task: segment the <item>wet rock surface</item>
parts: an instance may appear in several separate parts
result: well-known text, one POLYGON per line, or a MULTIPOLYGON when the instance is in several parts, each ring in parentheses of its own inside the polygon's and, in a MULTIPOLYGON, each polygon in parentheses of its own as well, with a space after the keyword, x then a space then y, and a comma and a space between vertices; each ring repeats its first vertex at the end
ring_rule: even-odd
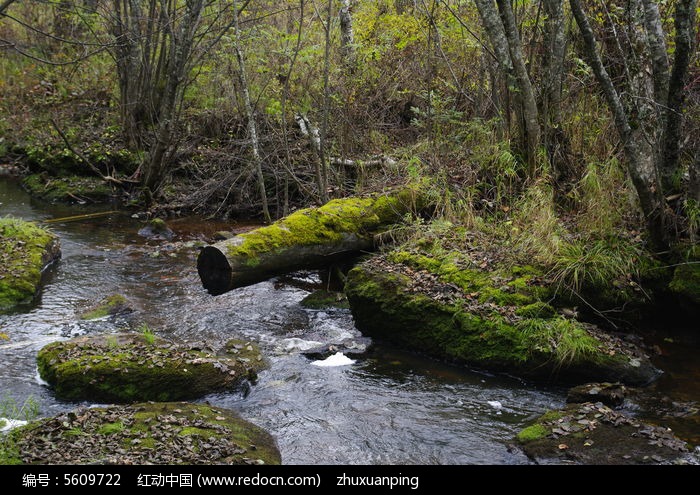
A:
POLYGON ((126 297, 120 294, 114 294, 103 299, 98 303, 94 305, 81 314, 81 319, 86 320, 91 320, 111 316, 124 315, 134 311, 126 297))
POLYGON ((280 455, 274 440, 268 433, 225 409, 203 404, 180 403, 149 403, 99 408, 84 408, 36 421, 12 431, 0 446, 0 455, 6 463, 17 464, 280 464, 280 455))
POLYGON ((653 425, 613 410, 601 403, 586 402, 582 404, 570 404, 565 409, 549 411, 543 415, 532 425, 524 429, 518 434, 517 439, 525 453, 536 462, 552 463, 601 464, 666 464, 687 462, 688 445, 674 435, 669 428, 653 425))
POLYGON ((149 221, 146 226, 142 227, 138 232, 138 235, 150 239, 162 239, 169 240, 173 238, 175 234, 162 219, 156 218, 149 221))
POLYGON ((622 405, 628 393, 627 387, 619 383, 611 383, 605 382, 603 383, 593 383, 585 384, 571 388, 567 395, 567 403, 601 402, 606 405, 614 408, 622 405))
POLYGON ((87 336, 47 345, 39 352, 37 359, 40 376, 52 386, 57 397, 69 400, 94 400, 124 403, 147 400, 166 401, 196 398, 212 392, 230 390, 256 379, 258 371, 265 366, 265 361, 256 346, 248 342, 232 340, 217 354, 204 343, 177 344, 152 335, 132 334, 115 334, 111 335, 87 336))

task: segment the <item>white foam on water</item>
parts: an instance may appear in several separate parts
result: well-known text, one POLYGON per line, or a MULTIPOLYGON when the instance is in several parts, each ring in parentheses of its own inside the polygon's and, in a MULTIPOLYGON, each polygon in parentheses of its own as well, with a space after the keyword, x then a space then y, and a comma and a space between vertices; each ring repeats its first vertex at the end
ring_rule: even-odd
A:
POLYGON ((350 365, 355 363, 356 361, 351 359, 346 356, 341 352, 336 352, 336 353, 323 360, 317 360, 312 362, 311 364, 316 366, 323 367, 332 367, 350 365))
POLYGON ((0 432, 6 432, 14 428, 25 425, 29 422, 26 421, 13 419, 4 418, 0 417, 0 432))

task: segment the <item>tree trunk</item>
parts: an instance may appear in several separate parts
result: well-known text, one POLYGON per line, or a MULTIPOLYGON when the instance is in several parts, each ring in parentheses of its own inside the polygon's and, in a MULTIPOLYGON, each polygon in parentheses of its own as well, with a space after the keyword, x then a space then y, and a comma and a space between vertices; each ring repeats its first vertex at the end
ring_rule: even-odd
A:
POLYGON ((539 119, 536 99, 527 69, 517 26, 511 5, 510 0, 497 0, 506 38, 508 43, 510 56, 518 84, 522 103, 524 126, 524 134, 526 146, 526 157, 528 165, 528 176, 534 179, 537 155, 540 139, 540 132, 539 119))
POLYGON ((675 40, 675 53, 673 67, 668 85, 668 98, 665 111, 666 117, 659 167, 664 195, 670 195, 680 191, 680 180, 679 161, 681 145, 681 126, 683 119, 683 103, 685 98, 684 85, 693 51, 695 32, 696 0, 679 0, 676 5, 675 24, 676 35, 675 40))
POLYGON ((203 7, 204 0, 192 0, 187 2, 186 12, 181 20, 177 33, 172 33, 167 68, 167 77, 158 115, 159 119, 156 131, 156 139, 147 162, 143 184, 147 191, 149 196, 155 194, 160 187, 166 169, 168 152, 172 152, 173 139, 172 135, 177 118, 177 108, 184 89, 183 84, 187 76, 188 62, 203 7))
POLYGON ((658 249, 665 249, 668 245, 668 239, 666 229, 666 217, 663 198, 655 167, 653 157, 644 157, 640 154, 638 145, 633 138, 632 130, 621 100, 605 67, 597 50, 597 45, 595 37, 580 0, 570 0, 571 9, 583 37, 585 54, 598 82, 602 89, 608 105, 614 117, 615 125, 623 145, 627 163, 627 169, 638 196, 641 208, 645 217, 650 237, 651 244, 658 249))
POLYGON ((415 209, 416 198, 414 191, 406 189, 387 196, 376 196, 365 198, 350 198, 334 200, 319 208, 304 209, 274 223, 204 248, 198 257, 197 266, 204 288, 215 296, 236 288, 254 284, 280 274, 306 268, 323 268, 339 259, 374 249, 375 236, 401 220, 405 214, 415 209))
POLYGON ((542 132, 543 147, 547 150, 548 158, 552 168, 552 175, 557 182, 563 182, 569 179, 571 174, 567 167, 568 144, 561 125, 561 91, 564 72, 564 60, 566 49, 565 22, 563 4, 563 0, 544 0, 544 11, 546 18, 544 28, 544 41, 542 67, 542 82, 543 88, 541 102, 541 113, 543 121, 542 132))
POLYGON ((319 197, 321 202, 324 203, 328 200, 328 195, 327 191, 328 185, 327 142, 331 100, 329 79, 330 75, 330 57, 331 31, 333 0, 328 0, 327 11, 327 19, 325 25, 325 44, 324 59, 323 82, 323 90, 324 100, 319 144, 320 156, 320 169, 317 169, 316 174, 317 183, 319 190, 319 197))
POLYGON ((669 63, 666 44, 657 3, 653 0, 642 0, 644 11, 644 23, 647 41, 652 62, 655 100, 659 103, 667 101, 668 91, 668 85, 669 63))
POLYGON ((238 73, 242 96, 246 113, 248 134, 251 144, 253 162, 257 177, 263 215, 266 222, 271 223, 271 218, 268 207, 267 195, 262 167, 262 160, 259 150, 259 143, 255 118, 254 111, 251 101, 245 64, 243 54, 240 45, 240 34, 236 1, 234 0, 233 6, 234 24, 234 49, 238 65, 238 73))
POLYGON ((354 71, 356 62, 356 52, 354 42, 354 35, 353 30, 352 17, 350 12, 351 4, 350 0, 343 0, 342 2, 343 6, 339 9, 339 15, 341 38, 341 52, 343 63, 350 72, 354 71))

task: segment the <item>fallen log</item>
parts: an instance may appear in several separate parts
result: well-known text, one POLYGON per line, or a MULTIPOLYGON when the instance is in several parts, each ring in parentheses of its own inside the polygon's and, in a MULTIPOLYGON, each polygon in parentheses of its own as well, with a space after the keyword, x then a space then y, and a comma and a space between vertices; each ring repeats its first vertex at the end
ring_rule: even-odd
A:
POLYGON ((198 258, 197 267, 203 286, 211 295, 218 295, 234 289, 257 283, 279 274, 306 268, 320 268, 363 251, 373 250, 375 246, 375 236, 401 220, 406 213, 415 210, 417 193, 409 188, 398 192, 362 198, 349 198, 333 200, 320 207, 300 210, 274 223, 203 248, 198 258))

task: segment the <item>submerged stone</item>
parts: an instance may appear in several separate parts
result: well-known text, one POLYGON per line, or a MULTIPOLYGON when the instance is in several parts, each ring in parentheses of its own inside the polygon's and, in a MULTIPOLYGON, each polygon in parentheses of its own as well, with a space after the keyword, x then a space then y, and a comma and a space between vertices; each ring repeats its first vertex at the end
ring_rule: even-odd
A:
POLYGON ((148 238, 159 239, 173 239, 174 233, 168 226, 165 221, 159 218, 155 218, 150 220, 147 225, 143 227, 138 231, 138 235, 148 238))
POLYGON ((147 403, 99 408, 83 408, 36 421, 12 431, 0 445, 0 459, 5 464, 258 464, 278 464, 282 461, 273 437, 261 428, 240 418, 232 411, 208 405, 177 402, 165 403, 147 403))
POLYGON ((124 403, 148 400, 159 401, 183 400, 197 398, 212 392, 234 389, 247 381, 255 381, 258 371, 265 366, 265 361, 256 346, 247 342, 232 340, 217 354, 201 345, 176 344, 149 333, 137 334, 123 334, 82 337, 50 344, 41 349, 37 357, 40 376, 53 387, 57 397, 67 400, 91 400, 124 403))
POLYGON ((39 291, 43 270, 47 265, 60 257, 60 244, 58 238, 52 233, 40 228, 33 223, 8 217, 0 219, 0 311, 6 310, 18 304, 31 302, 39 291))
POLYGON ((115 294, 102 299, 99 303, 88 310, 81 315, 81 319, 86 320, 90 320, 132 312, 133 310, 130 306, 128 301, 122 294, 115 294))

